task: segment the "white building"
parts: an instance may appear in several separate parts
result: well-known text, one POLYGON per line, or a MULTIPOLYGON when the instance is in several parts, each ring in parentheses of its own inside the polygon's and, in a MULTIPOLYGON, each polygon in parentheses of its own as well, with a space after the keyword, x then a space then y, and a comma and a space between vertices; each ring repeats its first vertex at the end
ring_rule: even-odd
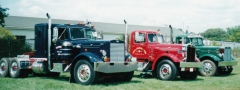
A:
MULTIPOLYGON (((9 16, 5 18, 5 22, 6 26, 4 27, 11 31, 13 35, 17 36, 17 38, 24 39, 34 39, 34 25, 38 23, 46 23, 48 22, 47 18, 43 18, 27 17, 13 16, 9 16)), ((119 37, 120 35, 125 33, 125 25, 123 21, 123 24, 108 23, 104 23, 104 21, 102 22, 92 22, 92 25, 94 25, 94 27, 98 32, 102 31, 103 33, 104 39, 115 39, 119 37)), ((171 30, 167 27, 150 26, 132 25, 128 25, 128 33, 129 33, 134 30, 150 30, 148 29, 156 30, 160 29, 160 31, 166 38, 167 36, 166 40, 169 41, 170 31, 171 30)), ((68 24, 66 23, 76 24, 79 22, 83 23, 85 21, 72 20, 68 20, 52 19, 52 23, 59 24, 68 24)), ((178 30, 175 28, 173 28, 173 37, 184 32, 178 30)))

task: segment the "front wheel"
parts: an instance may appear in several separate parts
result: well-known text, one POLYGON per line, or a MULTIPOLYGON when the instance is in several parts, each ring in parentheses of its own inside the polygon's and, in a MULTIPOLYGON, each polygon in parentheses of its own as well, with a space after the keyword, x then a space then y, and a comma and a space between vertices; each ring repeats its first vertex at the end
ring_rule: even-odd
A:
POLYGON ((209 60, 204 60, 202 61, 203 63, 203 67, 200 72, 201 75, 204 76, 214 76, 215 75, 217 71, 217 67, 215 63, 213 61, 209 60))
POLYGON ((7 59, 3 59, 1 60, 0 61, 0 75, 1 77, 5 77, 9 76, 9 64, 8 66, 9 62, 8 63, 7 59))
POLYGON ((74 68, 74 77, 76 82, 82 84, 82 85, 86 85, 93 84, 95 80, 97 77, 96 73, 93 69, 92 63, 91 65, 88 61, 84 60, 79 60, 76 64, 74 68))
POLYGON ((174 63, 169 60, 164 60, 162 61, 157 65, 156 72, 158 78, 162 80, 174 80, 176 78, 177 74, 177 69, 174 63))

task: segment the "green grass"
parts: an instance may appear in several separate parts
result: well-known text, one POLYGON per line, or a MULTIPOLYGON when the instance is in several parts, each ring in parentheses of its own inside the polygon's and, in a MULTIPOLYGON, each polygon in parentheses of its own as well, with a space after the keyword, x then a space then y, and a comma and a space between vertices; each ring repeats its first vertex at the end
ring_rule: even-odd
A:
POLYGON ((84 86, 80 84, 73 83, 69 83, 68 81, 69 77, 69 73, 64 73, 59 76, 61 77, 37 77, 30 75, 26 78, 4 78, 0 77, 0 90, 81 90, 133 90, 239 90, 240 88, 240 61, 236 67, 235 65, 233 72, 229 75, 223 75, 211 77, 206 77, 198 76, 196 80, 181 80, 180 78, 176 78, 176 80, 172 81, 165 81, 159 80, 155 78, 141 78, 137 76, 141 73, 135 72, 133 79, 129 82, 107 81, 101 81, 96 84, 92 85, 84 86))

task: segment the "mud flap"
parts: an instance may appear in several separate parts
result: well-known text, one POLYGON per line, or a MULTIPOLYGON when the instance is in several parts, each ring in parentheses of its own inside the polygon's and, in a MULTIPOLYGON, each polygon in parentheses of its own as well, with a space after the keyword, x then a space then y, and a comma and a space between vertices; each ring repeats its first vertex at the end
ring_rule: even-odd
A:
POLYGON ((69 83, 76 83, 75 79, 74 78, 74 74, 72 72, 74 71, 70 70, 70 71, 69 83))

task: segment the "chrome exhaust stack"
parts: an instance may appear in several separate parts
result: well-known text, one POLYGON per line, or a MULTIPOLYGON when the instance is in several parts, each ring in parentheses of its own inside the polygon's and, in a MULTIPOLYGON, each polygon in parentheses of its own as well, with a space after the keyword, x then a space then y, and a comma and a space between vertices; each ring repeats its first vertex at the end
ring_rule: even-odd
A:
POLYGON ((46 16, 48 17, 48 52, 47 50, 48 56, 48 69, 51 70, 51 56, 50 52, 51 42, 51 18, 49 14, 47 12, 46 16))
POLYGON ((128 32, 127 27, 128 26, 126 20, 124 20, 125 26, 125 48, 127 52, 128 50, 128 37, 127 30, 128 32))

